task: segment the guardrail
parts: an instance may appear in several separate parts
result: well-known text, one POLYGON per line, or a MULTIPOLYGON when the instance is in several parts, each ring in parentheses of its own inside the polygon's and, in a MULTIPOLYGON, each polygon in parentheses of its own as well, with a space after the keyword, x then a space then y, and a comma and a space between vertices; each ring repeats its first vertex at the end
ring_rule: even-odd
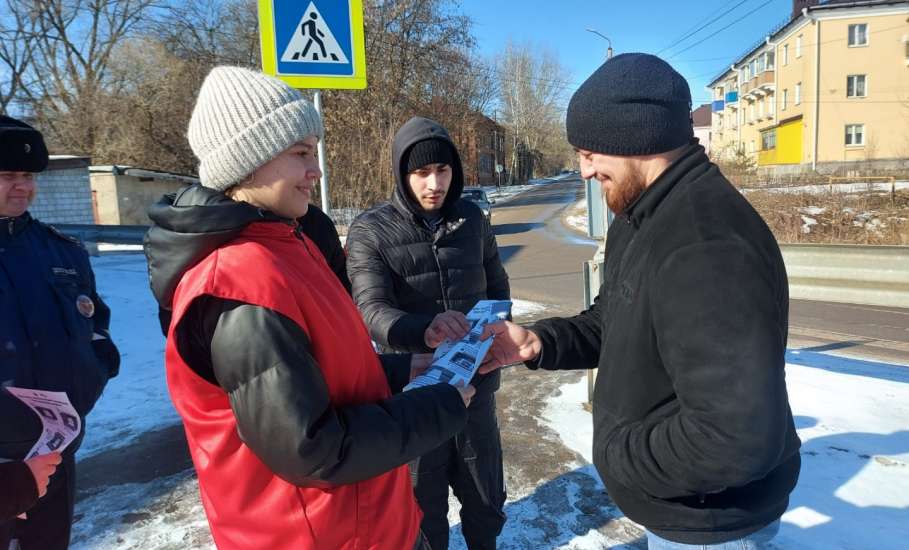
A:
MULTIPOLYGON (((896 246, 789 244, 781 247, 789 278, 790 298, 836 302, 909 308, 909 247, 896 246)), ((148 227, 140 225, 122 226, 56 224, 58 229, 87 243, 141 244, 148 227)), ((594 297, 599 286, 599 274, 594 266, 584 266, 588 281, 586 291, 594 297)))
POLYGON ((53 224, 56 229, 65 234, 79 239, 84 243, 137 244, 142 244, 144 236, 150 227, 143 225, 92 225, 70 224, 53 224))
POLYGON ((780 245, 788 273, 791 298, 836 302, 909 308, 909 247, 896 246, 791 244, 780 245))

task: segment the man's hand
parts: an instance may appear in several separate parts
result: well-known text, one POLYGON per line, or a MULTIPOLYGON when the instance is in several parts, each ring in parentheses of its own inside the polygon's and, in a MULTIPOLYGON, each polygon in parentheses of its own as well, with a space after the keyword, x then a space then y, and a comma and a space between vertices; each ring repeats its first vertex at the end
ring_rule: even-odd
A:
POLYGON ((61 463, 62 459, 61 454, 57 452, 34 457, 25 461, 25 463, 29 468, 35 480, 38 491, 39 498, 46 494, 50 476, 55 472, 57 466, 61 463))
POLYGON ((439 314, 435 317, 424 333, 424 342, 429 348, 434 349, 443 343, 446 339, 454 342, 461 339, 469 332, 471 327, 464 314, 458 311, 450 310, 439 314))
POLYGON ((424 373, 430 366, 432 362, 433 354, 429 353, 423 354, 412 354, 411 358, 409 382, 418 376, 424 373))
POLYGON ((540 355, 542 344, 539 338, 535 333, 509 321, 499 321, 486 325, 480 339, 485 340, 491 336, 495 337, 482 365, 479 369, 479 373, 486 374, 503 366, 535 359, 540 355))

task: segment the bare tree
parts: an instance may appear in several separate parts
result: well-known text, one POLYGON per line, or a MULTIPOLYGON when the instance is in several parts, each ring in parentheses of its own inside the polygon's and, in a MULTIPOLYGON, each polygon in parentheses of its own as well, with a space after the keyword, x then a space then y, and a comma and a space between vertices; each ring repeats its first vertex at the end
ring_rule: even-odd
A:
POLYGON ((34 44, 35 20, 23 4, 14 0, 5 0, 5 6, 4 15, 0 16, 0 113, 7 111, 8 107, 13 101, 20 100, 28 85, 26 81, 26 74, 31 64, 34 44))
POLYGON ((161 0, 31 0, 30 4, 35 23, 33 61, 29 70, 34 77, 33 85, 25 89, 29 102, 44 130, 48 132, 56 146, 91 154, 102 130, 103 114, 98 112, 98 105, 105 92, 106 78, 112 54, 116 46, 142 24, 147 14, 161 0))
POLYGON ((510 181, 520 172, 518 165, 522 151, 526 154, 539 156, 542 152, 541 147, 556 135, 561 138, 564 134, 563 113, 564 97, 568 86, 566 70, 552 52, 545 50, 541 52, 531 45, 516 45, 509 42, 496 63, 503 117, 512 134, 510 181))

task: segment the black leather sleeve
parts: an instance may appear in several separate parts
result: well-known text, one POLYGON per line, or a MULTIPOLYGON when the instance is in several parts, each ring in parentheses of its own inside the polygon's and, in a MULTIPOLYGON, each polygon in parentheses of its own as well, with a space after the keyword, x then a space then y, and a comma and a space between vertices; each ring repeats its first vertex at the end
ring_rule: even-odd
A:
POLYGON ((410 380, 411 362, 412 354, 380 354, 379 358, 386 375, 392 393, 400 393, 410 380))
POLYGON ((409 461, 436 447, 464 428, 467 413, 457 389, 445 384, 409 391, 377 402, 336 408, 330 401, 328 388, 319 366, 310 352, 311 344, 305 331, 291 320, 268 308, 208 297, 201 323, 186 325, 204 331, 211 331, 210 354, 213 378, 228 394, 241 438, 265 464, 283 479, 300 486, 326 487, 357 482, 374 477, 409 461))
POLYGON ((26 511, 36 504, 38 497, 36 482, 28 466, 22 461, 0 463, 0 485, 3 489, 0 493, 0 523, 13 519, 18 515, 26 511))
POLYGON ((434 317, 433 315, 409 313, 401 309, 394 294, 394 284, 391 271, 379 251, 379 241, 372 228, 362 223, 354 222, 350 229, 347 242, 348 258, 348 273, 352 286, 352 295, 370 331, 371 337, 383 347, 414 352, 424 352, 428 351, 424 341, 424 334, 434 317))

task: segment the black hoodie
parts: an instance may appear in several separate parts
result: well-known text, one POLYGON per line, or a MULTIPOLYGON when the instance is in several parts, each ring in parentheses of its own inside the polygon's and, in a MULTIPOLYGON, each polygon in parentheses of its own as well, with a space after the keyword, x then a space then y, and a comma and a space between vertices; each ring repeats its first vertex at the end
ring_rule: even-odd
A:
MULTIPOLYGON (((335 408, 330 402, 325 379, 312 354, 308 335, 298 324, 268 308, 204 295, 193 302, 172 332, 177 351, 198 375, 227 392, 242 440, 275 473, 290 482, 302 486, 325 486, 351 483, 371 478, 420 456, 460 431, 466 421, 466 410, 457 390, 445 384, 401 393, 377 403, 335 408), (266 371, 274 371, 273 376, 259 376, 266 371)), ((294 223, 201 186, 193 186, 164 198, 148 211, 153 224, 145 239, 151 286, 160 306, 170 309, 175 290, 185 272, 215 250, 232 240, 251 222, 294 223)), ((408 382, 410 355, 380 357, 392 392, 398 392, 408 382)))
MULTIPOLYGON (((481 210, 472 202, 460 199, 464 184, 463 171, 457 151, 446 130, 431 120, 417 117, 410 120, 396 134, 392 150, 392 163, 397 186, 390 201, 364 212, 351 225, 347 241, 349 274, 354 298, 375 341, 387 348, 400 351, 428 351, 424 343, 424 332, 436 315, 447 310, 467 312, 481 299, 510 299, 510 290, 507 275, 502 265, 493 231, 481 210), (448 143, 453 151, 452 181, 440 211, 442 218, 439 226, 431 230, 424 218, 425 212, 416 201, 407 184, 406 154, 416 143, 426 139, 439 139, 448 143)), ((498 373, 476 380, 478 394, 498 388, 498 373)))

